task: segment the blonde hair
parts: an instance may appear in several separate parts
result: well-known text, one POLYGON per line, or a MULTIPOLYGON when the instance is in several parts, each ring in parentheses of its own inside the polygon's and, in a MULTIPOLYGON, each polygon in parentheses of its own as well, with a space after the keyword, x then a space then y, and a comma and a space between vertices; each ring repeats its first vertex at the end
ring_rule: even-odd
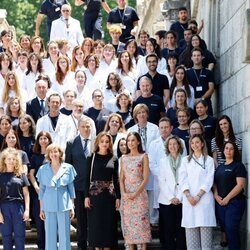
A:
POLYGON ((64 158, 63 159, 64 154, 63 149, 57 144, 53 143, 49 145, 48 145, 45 152, 45 156, 46 160, 48 160, 50 163, 51 161, 49 154, 54 150, 58 150, 60 155, 59 162, 62 163, 64 158))
POLYGON ((117 113, 113 113, 111 114, 110 114, 107 120, 103 131, 107 132, 111 129, 110 128, 109 124, 112 118, 114 117, 118 118, 120 125, 119 130, 118 128, 118 132, 124 133, 125 132, 126 132, 125 126, 123 121, 121 115, 120 115, 117 113))
POLYGON ((120 26, 118 25, 112 24, 114 25, 112 25, 107 29, 109 29, 109 33, 119 33, 121 35, 122 34, 122 30, 120 26))
POLYGON ((3 88, 2 97, 2 102, 5 103, 8 101, 9 97, 9 93, 11 89, 8 83, 9 79, 10 76, 14 76, 15 80, 14 91, 17 97, 21 98, 21 90, 19 81, 17 76, 15 72, 11 71, 10 71, 6 74, 5 79, 5 83, 3 88))
POLYGON ((133 118, 136 123, 138 123, 138 121, 137 117, 138 113, 142 110, 145 110, 147 114, 148 118, 149 116, 149 110, 146 104, 144 104, 140 103, 142 104, 137 104, 133 110, 133 118))
POLYGON ((19 151, 13 148, 5 148, 7 149, 3 150, 0 156, 0 173, 7 172, 7 166, 5 162, 6 158, 11 155, 16 159, 16 164, 14 165, 14 169, 13 171, 15 176, 21 176, 21 175, 23 172, 22 160, 19 151))

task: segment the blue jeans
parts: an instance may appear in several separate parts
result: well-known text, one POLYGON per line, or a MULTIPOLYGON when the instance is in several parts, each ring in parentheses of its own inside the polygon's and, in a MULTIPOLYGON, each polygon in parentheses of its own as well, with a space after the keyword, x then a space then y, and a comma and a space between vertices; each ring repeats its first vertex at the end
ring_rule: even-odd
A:
POLYGON ((242 216, 243 216, 246 205, 246 201, 245 199, 239 200, 234 199, 236 200, 232 200, 225 206, 220 206, 216 201, 216 207, 218 218, 220 224, 225 230, 227 238, 228 245, 228 249, 231 250, 239 250, 240 248, 240 235, 239 231, 240 223, 242 216))
POLYGON ((2 235, 2 239, 4 250, 12 250, 13 248, 13 238, 12 234, 14 233, 14 239, 15 249, 18 250, 24 250, 25 246, 25 223, 23 220, 24 207, 22 203, 17 201, 12 201, 10 202, 5 202, 1 204, 1 211, 3 215, 4 220, 4 224, 0 224, 0 228, 2 235))

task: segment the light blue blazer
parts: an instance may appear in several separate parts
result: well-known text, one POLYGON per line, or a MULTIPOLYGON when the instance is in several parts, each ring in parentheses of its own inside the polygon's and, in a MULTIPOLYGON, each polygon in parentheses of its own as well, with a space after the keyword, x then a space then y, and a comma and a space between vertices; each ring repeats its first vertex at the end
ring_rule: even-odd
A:
POLYGON ((76 198, 75 197, 74 181, 76 174, 76 172, 73 166, 67 163, 62 163, 56 175, 54 175, 51 167, 49 162, 40 167, 38 171, 36 176, 38 180, 39 184, 39 198, 42 202, 42 210, 45 212, 63 212, 72 209, 73 207, 72 199, 76 198))

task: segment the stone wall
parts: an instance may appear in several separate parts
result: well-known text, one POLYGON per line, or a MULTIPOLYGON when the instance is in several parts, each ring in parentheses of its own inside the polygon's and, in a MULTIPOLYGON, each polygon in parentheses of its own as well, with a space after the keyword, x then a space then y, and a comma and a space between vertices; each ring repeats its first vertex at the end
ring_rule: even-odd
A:
MULTIPOLYGON (((231 117, 236 135, 242 136, 243 142, 242 160, 250 173, 250 99, 250 6, 250 0, 190 0, 191 18, 196 19, 199 24, 203 18, 204 22, 204 28, 200 35, 207 43, 208 49, 214 53, 217 58, 217 64, 215 73, 216 83, 216 90, 213 99, 216 115, 226 114, 231 117)), ((163 16, 160 12, 160 4, 165 1, 147 0, 137 0, 138 10, 141 19, 140 28, 147 29, 152 36, 156 30, 163 29, 168 29, 170 23, 163 16)), ((245 192, 248 198, 248 209, 242 224, 243 234, 244 249, 250 249, 250 196, 249 198, 250 184, 245 192)))
MULTIPOLYGON (((243 138, 243 147, 242 158, 249 172, 250 160, 250 72, 250 66, 249 62, 250 56, 250 4, 248 0, 191 0, 191 9, 193 17, 199 22, 203 18, 205 24, 204 29, 200 35, 207 41, 209 50, 213 51, 217 57, 218 63, 216 72, 217 86, 216 94, 217 100, 217 115, 226 114, 231 117, 235 132, 243 138)), ((250 212, 249 187, 247 191, 248 203, 248 210, 246 214, 246 218, 242 224, 245 238, 243 247, 250 250, 250 221, 249 216, 250 212)))

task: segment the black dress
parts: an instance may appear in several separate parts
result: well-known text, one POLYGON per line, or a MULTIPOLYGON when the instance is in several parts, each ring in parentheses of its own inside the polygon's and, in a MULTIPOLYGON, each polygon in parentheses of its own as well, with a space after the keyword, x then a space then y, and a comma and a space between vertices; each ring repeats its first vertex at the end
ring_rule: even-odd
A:
POLYGON ((87 170, 88 180, 86 190, 86 197, 89 197, 91 202, 91 209, 89 209, 87 214, 88 218, 88 238, 89 246, 94 247, 113 247, 117 246, 117 221, 115 203, 116 199, 120 199, 120 193, 118 179, 118 160, 110 154, 105 155, 101 155, 97 153, 95 156, 93 163, 92 174, 91 173, 91 166, 93 155, 88 158, 87 166, 87 170), (89 181, 91 177, 91 182, 89 181))

